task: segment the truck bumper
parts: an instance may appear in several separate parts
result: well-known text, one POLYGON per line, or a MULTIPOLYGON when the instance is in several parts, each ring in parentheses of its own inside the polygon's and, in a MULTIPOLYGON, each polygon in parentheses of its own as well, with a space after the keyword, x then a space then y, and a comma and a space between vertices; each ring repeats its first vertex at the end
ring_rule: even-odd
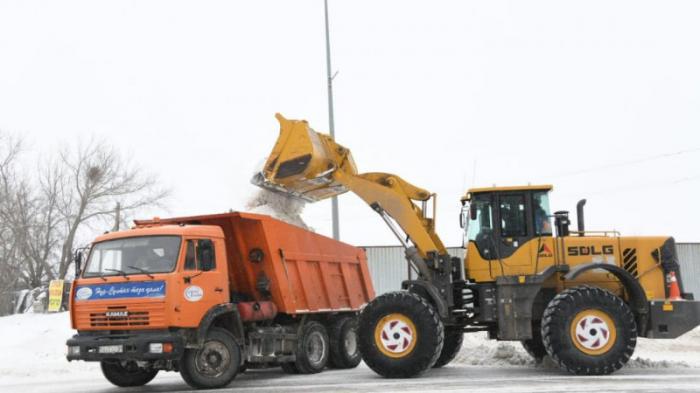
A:
POLYGON ((678 337, 700 325, 700 301, 688 300, 671 301, 667 302, 662 300, 658 301, 649 301, 649 326, 647 332, 646 337, 660 339, 672 339, 678 337))
MULTIPOLYGON (((67 360, 100 361, 106 359, 137 360, 149 361, 158 360, 175 360, 181 358, 184 351, 185 341, 184 336, 177 333, 165 331, 150 332, 145 331, 136 333, 132 332, 121 334, 93 334, 87 333, 77 334, 67 341, 67 360), (150 344, 160 344, 170 344, 171 351, 152 352, 150 344)), ((170 347, 165 345, 162 347, 170 347)))

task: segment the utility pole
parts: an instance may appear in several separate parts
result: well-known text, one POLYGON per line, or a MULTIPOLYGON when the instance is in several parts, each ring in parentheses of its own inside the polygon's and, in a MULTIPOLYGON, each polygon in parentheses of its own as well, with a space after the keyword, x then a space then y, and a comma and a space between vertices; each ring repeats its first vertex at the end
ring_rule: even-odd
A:
MULTIPOLYGON (((330 136, 335 140, 334 119, 333 96, 332 83, 335 76, 331 74, 331 63, 330 40, 329 28, 328 9, 328 0, 324 0, 325 24, 326 52, 327 80, 328 97, 329 127, 330 136)), ((337 196, 332 196, 332 227, 333 237, 336 241, 340 239, 339 220, 339 212, 337 196)))

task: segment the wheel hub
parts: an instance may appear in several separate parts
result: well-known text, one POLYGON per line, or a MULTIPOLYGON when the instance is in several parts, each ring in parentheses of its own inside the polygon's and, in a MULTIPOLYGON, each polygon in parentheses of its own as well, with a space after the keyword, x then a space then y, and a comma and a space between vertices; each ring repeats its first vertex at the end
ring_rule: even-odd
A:
POLYGON ((323 360, 326 350, 326 346, 324 338, 320 332, 315 331, 310 334, 307 341, 306 350, 309 362, 314 365, 320 364, 323 360))
POLYGON ((415 346, 417 338, 417 332, 414 324, 409 318, 402 314, 396 313, 392 313, 380 319, 375 328, 375 343, 381 352, 387 356, 394 358, 398 358, 403 357, 411 353, 415 346))
POLYGON ((570 332, 573 343, 578 349, 587 354, 592 355, 599 355, 607 352, 614 344, 616 337, 616 329, 613 321, 604 311, 590 309, 579 312, 573 319, 570 332))
POLYGON ((199 352, 195 360, 195 365, 198 371, 203 374, 212 377, 216 377, 223 374, 227 369, 231 361, 231 355, 225 345, 217 341, 207 341, 199 352))

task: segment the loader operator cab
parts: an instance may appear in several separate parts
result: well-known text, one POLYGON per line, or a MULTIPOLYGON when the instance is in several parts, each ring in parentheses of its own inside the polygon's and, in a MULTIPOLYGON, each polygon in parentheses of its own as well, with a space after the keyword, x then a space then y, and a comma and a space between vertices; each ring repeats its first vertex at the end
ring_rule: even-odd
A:
POLYGON ((530 239, 541 236, 552 236, 551 216, 548 195, 552 188, 549 184, 541 186, 503 187, 497 187, 470 189, 462 199, 463 206, 461 222, 464 229, 464 243, 466 247, 472 241, 482 258, 488 260, 502 259, 511 256, 516 250, 530 239))

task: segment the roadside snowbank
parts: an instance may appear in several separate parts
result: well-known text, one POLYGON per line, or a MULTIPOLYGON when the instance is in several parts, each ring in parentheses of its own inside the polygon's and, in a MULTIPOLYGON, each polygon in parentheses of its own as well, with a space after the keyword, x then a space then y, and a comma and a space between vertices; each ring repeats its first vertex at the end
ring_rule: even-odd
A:
POLYGON ((305 202, 297 198, 290 197, 265 189, 259 189, 252 195, 246 203, 246 211, 253 213, 268 215, 296 226, 313 231, 313 229, 306 224, 301 217, 303 211, 305 206, 305 202))
MULTIPOLYGON (((627 367, 636 368, 663 368, 700 367, 700 327, 679 338, 671 340, 656 340, 640 338, 639 337, 633 358, 628 362, 627 367)), ((499 342, 495 340, 488 340, 485 332, 465 334, 462 350, 458 354, 454 362, 467 365, 510 366, 534 366, 535 362, 527 353, 518 342, 499 342)), ((557 367, 548 358, 539 367, 557 367)))
POLYGON ((0 318, 0 349, 0 380, 4 382, 10 379, 20 379, 36 377, 53 377, 83 372, 92 372, 97 377, 101 376, 98 364, 83 362, 68 362, 65 357, 65 341, 76 333, 70 327, 69 312, 47 314, 17 314, 0 318))

